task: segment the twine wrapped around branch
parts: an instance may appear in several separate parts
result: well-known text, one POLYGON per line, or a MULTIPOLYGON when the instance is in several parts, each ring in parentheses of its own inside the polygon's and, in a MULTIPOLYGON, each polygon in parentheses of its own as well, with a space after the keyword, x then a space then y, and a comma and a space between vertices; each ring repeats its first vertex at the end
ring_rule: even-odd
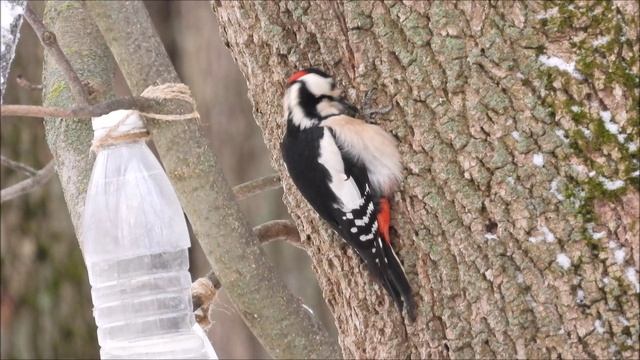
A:
MULTIPOLYGON (((140 96, 154 100, 181 100, 191 105, 192 112, 187 114, 163 114, 143 112, 137 112, 146 117, 163 121, 179 121, 191 119, 195 119, 199 122, 200 116, 196 109, 196 103, 192 96, 190 89, 185 84, 179 83, 166 83, 160 85, 150 86, 144 90, 140 96)), ((124 142, 130 142, 140 140, 146 140, 150 137, 147 129, 138 129, 122 133, 118 131, 120 127, 134 112, 124 117, 113 126, 102 136, 93 140, 91 150, 95 152, 106 146, 124 142)))
POLYGON ((190 114, 161 114, 140 112, 140 114, 150 118, 167 121, 177 121, 186 120, 194 118, 199 122, 200 116, 196 109, 196 103, 192 96, 189 88, 185 84, 179 83, 167 83, 159 85, 147 87, 141 94, 142 97, 157 100, 164 100, 171 99, 184 101, 190 104, 193 110, 190 114))
POLYGON ((191 286, 191 291, 196 320, 201 327, 205 330, 208 330, 212 324, 212 315, 213 303, 217 296, 218 291, 221 287, 220 283, 215 274, 211 273, 208 276, 197 279, 191 286))

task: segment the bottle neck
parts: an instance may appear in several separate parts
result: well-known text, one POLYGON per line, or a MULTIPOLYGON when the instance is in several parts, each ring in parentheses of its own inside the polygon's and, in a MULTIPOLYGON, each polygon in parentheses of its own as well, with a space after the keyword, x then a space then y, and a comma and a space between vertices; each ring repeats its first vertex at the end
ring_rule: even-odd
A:
POLYGON ((117 149, 125 147, 135 147, 145 145, 145 140, 147 137, 145 132, 144 137, 128 140, 124 140, 118 139, 118 141, 113 143, 108 143, 102 144, 94 149, 96 153, 101 153, 99 152, 117 149))
POLYGON ((140 115, 136 110, 117 110, 102 116, 93 118, 92 122, 94 134, 92 149, 98 151, 105 147, 112 147, 118 144, 128 144, 137 142, 141 142, 149 136, 140 115))

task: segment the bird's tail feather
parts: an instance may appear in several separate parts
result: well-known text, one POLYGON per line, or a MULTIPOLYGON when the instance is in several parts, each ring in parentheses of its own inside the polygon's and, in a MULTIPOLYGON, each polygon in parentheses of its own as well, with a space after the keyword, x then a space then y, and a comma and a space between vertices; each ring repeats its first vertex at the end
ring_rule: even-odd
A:
POLYGON ((406 308, 410 321, 414 321, 416 317, 416 305, 413 297, 412 290, 403 267, 391 246, 387 242, 383 241, 383 247, 384 255, 387 260, 383 269, 385 279, 385 283, 390 285, 387 290, 396 303, 399 309, 402 310, 403 304, 406 308))

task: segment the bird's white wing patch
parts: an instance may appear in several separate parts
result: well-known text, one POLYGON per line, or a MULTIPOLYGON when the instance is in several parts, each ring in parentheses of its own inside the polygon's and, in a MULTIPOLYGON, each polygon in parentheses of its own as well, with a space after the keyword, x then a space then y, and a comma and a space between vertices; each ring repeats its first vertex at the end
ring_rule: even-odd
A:
POLYGON ((360 207, 363 203, 364 199, 358 188, 353 178, 347 176, 345 173, 344 165, 340 151, 329 129, 325 128, 320 143, 320 155, 318 162, 328 170, 331 176, 331 180, 329 186, 341 203, 335 205, 345 212, 349 212, 360 207))
POLYGON ((343 115, 329 117, 320 124, 324 127, 330 127, 334 132, 340 145, 347 153, 363 162, 367 169, 369 179, 375 191, 388 196, 394 191, 400 182, 402 167, 395 139, 378 126, 365 123, 364 121, 343 115))

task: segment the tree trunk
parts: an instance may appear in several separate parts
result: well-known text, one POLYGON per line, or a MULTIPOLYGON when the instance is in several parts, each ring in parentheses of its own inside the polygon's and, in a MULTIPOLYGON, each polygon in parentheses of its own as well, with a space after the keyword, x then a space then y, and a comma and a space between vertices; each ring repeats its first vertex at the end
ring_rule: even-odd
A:
POLYGON ((334 314, 344 357, 366 358, 464 358, 633 357, 639 351, 638 218, 638 41, 637 2, 591 3, 507 2, 212 2, 221 24, 221 33, 246 78, 256 120, 262 130, 275 168, 284 176, 285 201, 307 244, 325 299, 334 314), (294 70, 315 65, 333 74, 356 105, 368 89, 374 89, 377 106, 394 105, 377 123, 399 139, 405 172, 404 184, 393 200, 393 242, 406 269, 420 309, 415 324, 402 317, 382 289, 371 281, 354 252, 343 248, 336 234, 320 221, 287 177, 278 148, 284 129, 281 101, 285 80, 294 70))
MULTIPOLYGON (((68 214, 60 183, 54 177, 42 187, 1 205, 0 234, 0 359, 56 358, 96 358, 98 354, 95 327, 92 316, 89 286, 80 250, 68 214)), ((46 165, 51 157, 45 139, 44 127, 40 120, 25 118, 3 118, 0 125, 2 155, 39 169, 46 165)), ((17 86, 16 78, 18 74, 35 83, 40 83, 43 63, 43 51, 40 42, 28 23, 24 21, 4 99, 5 104, 38 104, 41 100, 41 92, 17 86)), ((24 179, 25 175, 1 166, 0 176, 3 188, 24 179)), ((43 13, 44 2, 32 2, 30 6, 39 14, 43 13)))

